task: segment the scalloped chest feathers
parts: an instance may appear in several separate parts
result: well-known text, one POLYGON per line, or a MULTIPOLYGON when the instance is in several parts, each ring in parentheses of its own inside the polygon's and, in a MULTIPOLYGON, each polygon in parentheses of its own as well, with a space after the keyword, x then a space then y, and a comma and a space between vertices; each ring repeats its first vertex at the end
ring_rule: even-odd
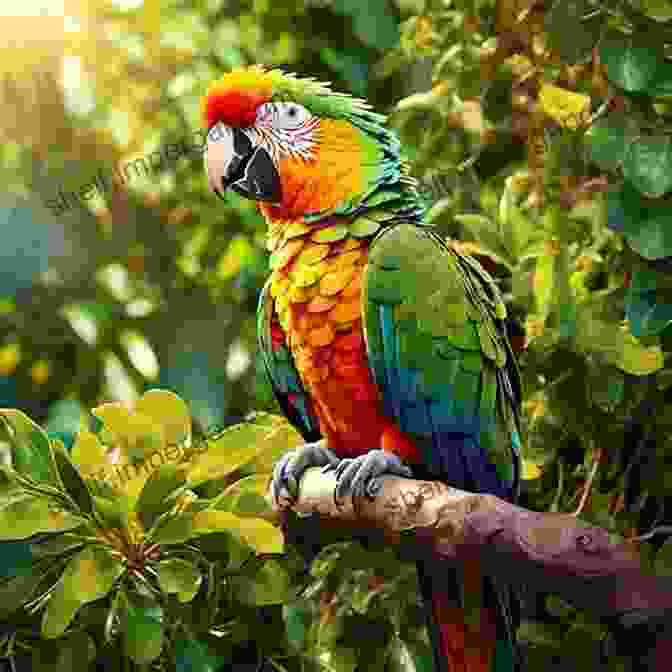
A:
POLYGON ((342 456, 358 455, 382 447, 408 459, 408 446, 393 422, 381 412, 377 389, 368 366, 362 323, 361 286, 367 265, 371 235, 357 237, 344 225, 331 221, 321 226, 294 223, 282 229, 282 233, 269 239, 272 272, 270 291, 274 304, 274 331, 281 331, 289 347, 302 382, 311 399, 323 435, 327 438, 330 448, 342 456))

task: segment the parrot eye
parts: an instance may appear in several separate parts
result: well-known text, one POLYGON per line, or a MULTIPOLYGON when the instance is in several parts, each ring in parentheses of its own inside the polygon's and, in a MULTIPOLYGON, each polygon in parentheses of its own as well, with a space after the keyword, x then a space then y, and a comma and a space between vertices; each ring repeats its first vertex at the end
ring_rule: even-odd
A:
POLYGON ((277 110, 278 114, 276 120, 276 124, 281 128, 289 130, 297 128, 307 122, 311 117, 310 111, 298 104, 289 102, 291 103, 277 103, 277 110))

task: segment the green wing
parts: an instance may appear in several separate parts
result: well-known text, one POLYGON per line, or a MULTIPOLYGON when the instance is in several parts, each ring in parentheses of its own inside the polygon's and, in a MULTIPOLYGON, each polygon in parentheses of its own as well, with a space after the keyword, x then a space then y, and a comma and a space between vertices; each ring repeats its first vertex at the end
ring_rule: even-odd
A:
POLYGON ((410 224, 398 224, 380 233, 373 242, 363 288, 364 326, 370 370, 380 391, 386 413, 397 420, 400 429, 414 437, 422 449, 423 465, 432 476, 471 491, 488 492, 508 499, 517 496, 520 470, 520 446, 518 412, 520 401, 520 378, 505 330, 506 309, 494 281, 476 261, 459 253, 428 229, 410 224))

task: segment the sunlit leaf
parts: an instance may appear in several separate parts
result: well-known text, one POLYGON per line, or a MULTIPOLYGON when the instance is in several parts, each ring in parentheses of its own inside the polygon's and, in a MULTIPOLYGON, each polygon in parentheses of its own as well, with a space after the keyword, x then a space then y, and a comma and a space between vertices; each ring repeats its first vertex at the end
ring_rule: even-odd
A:
POLYGON ((173 392, 163 389, 153 389, 145 392, 135 404, 135 411, 150 418, 163 429, 165 440, 168 445, 180 445, 191 437, 191 419, 186 402, 173 392))
POLYGON ((226 488, 222 494, 218 496, 213 506, 221 510, 229 511, 241 516, 256 516, 271 513, 271 508, 266 498, 271 473, 253 475, 242 478, 226 488))
POLYGON ((267 521, 259 518, 241 517, 227 511, 215 510, 205 510, 195 515, 193 521, 193 535, 199 535, 217 532, 228 531, 235 534, 251 547, 258 553, 266 554, 271 553, 281 553, 284 547, 282 531, 267 521))
POLYGON ((523 464, 522 475, 523 480, 534 480, 538 478, 542 475, 542 472, 538 465, 534 462, 529 460, 523 460, 523 464))
POLYGON ((153 532, 151 537, 153 542, 164 544, 177 544, 185 542, 195 536, 193 529, 194 523, 194 514, 188 513, 182 513, 172 516, 167 516, 160 520, 153 532))
POLYGON ((105 467, 109 467, 106 449, 95 434, 86 429, 82 428, 77 434, 71 450, 71 460, 84 476, 89 477, 100 473, 105 467))
POLYGON ((141 412, 130 409, 127 405, 120 402, 109 402, 92 409, 92 414, 101 420, 105 428, 110 434, 114 443, 119 449, 122 455, 131 461, 142 459, 153 451, 159 451, 165 447, 166 441, 164 428, 159 424, 152 417, 141 412))
POLYGON ((188 480, 189 486, 195 486, 210 480, 221 478, 236 469, 251 462, 274 447, 274 437, 278 438, 279 444, 285 445, 287 431, 283 434, 277 427, 270 427, 252 423, 242 423, 225 429, 215 437, 207 441, 207 450, 195 455, 190 465, 188 480))
POLYGON ((100 546, 88 546, 71 559, 59 581, 54 592, 50 598, 42 620, 42 636, 49 638, 60 636, 66 629, 81 606, 85 604, 101 598, 108 594, 117 579, 123 571, 123 565, 100 546))
POLYGON ((54 504, 47 499, 35 497, 27 493, 23 493, 0 503, 0 541, 25 539, 39 533, 64 531, 80 526, 85 520, 68 512, 54 508, 54 504))
POLYGON ((271 472, 275 464, 280 457, 302 445, 304 441, 297 429, 285 418, 276 414, 258 412, 248 421, 267 431, 259 439, 260 453, 250 461, 249 465, 255 472, 262 473, 271 472))
POLYGON ((587 118, 590 107, 591 100, 589 96, 548 84, 543 84, 539 93, 539 102, 544 112, 562 126, 575 130, 587 118))
POLYGON ((555 257, 549 254, 537 258, 533 282, 533 288, 539 314, 544 316, 549 314, 552 299, 554 295, 555 267, 555 257))

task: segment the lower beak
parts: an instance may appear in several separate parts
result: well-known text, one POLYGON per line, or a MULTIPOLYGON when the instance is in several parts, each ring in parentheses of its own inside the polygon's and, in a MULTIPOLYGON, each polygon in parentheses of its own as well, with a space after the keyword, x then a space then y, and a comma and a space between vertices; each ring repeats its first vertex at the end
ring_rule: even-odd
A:
POLYGON ((264 147, 255 145, 243 129, 229 127, 220 122, 212 127, 208 133, 205 157, 205 165, 210 188, 221 197, 228 188, 249 199, 277 203, 281 202, 281 184, 279 175, 271 156, 264 147))

